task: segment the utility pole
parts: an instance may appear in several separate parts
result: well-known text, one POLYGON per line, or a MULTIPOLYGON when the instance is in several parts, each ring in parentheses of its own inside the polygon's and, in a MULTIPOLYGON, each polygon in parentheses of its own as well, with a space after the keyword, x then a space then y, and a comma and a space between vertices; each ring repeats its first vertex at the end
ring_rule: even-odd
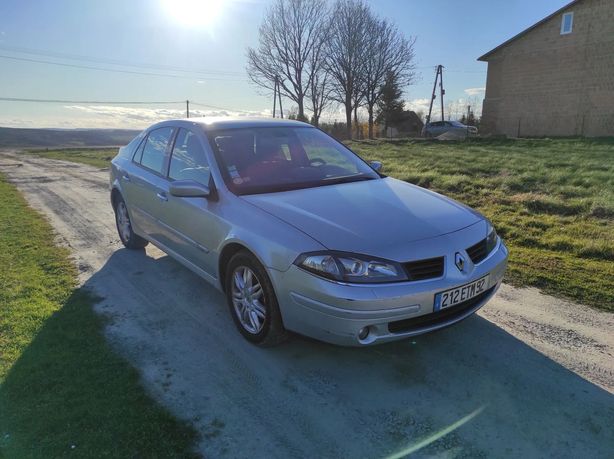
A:
POLYGON ((440 85, 440 89, 441 109, 441 121, 445 121, 444 112, 444 97, 445 91, 443 87, 443 66, 439 64, 440 85))
POLYGON ((273 118, 277 117, 276 116, 276 107, 277 99, 279 96, 279 102, 280 114, 282 119, 284 118, 283 113, 281 90, 281 88, 279 79, 276 75, 275 79, 274 88, 274 97, 273 114, 273 118))
POLYGON ((467 116, 466 120, 467 130, 467 140, 469 137, 469 120, 471 112, 471 107, 469 104, 467 107, 467 116))
POLYGON ((279 87, 279 101, 280 111, 280 115, 282 119, 284 118, 283 111, 282 102, 281 91, 279 87))
POLYGON ((190 118, 189 105, 189 100, 186 100, 186 117, 189 118, 190 118))
POLYGON ((278 79, 279 78, 275 77, 274 92, 274 97, 273 114, 273 118, 277 117, 276 116, 276 109, 277 95, 278 83, 278 79))
POLYGON ((432 112, 434 100, 436 99, 436 93, 438 81, 440 87, 441 109, 441 120, 445 122, 444 113, 444 99, 445 91, 443 87, 443 66, 439 64, 436 68, 436 74, 429 108, 429 112, 426 121, 426 122, 430 124, 432 112))

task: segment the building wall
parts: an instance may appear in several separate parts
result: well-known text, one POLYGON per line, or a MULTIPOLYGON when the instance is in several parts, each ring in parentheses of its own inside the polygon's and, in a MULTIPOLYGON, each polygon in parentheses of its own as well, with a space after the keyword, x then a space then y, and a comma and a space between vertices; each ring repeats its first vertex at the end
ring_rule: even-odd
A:
POLYGON ((503 134, 510 136, 614 136, 614 0, 582 0, 487 57, 488 73, 481 128, 482 133, 503 134), (573 33, 566 35, 560 34, 563 13, 574 12, 573 33))

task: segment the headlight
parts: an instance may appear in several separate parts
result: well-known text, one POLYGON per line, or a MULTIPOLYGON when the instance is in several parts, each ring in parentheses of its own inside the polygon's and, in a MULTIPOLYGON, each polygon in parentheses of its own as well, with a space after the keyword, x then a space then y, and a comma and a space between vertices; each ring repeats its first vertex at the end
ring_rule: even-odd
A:
POLYGON ((487 253, 489 254, 493 251, 496 246, 498 239, 498 237, 495 229, 491 225, 489 233, 486 239, 486 245, 487 253))
POLYGON ((378 283, 408 280, 408 276, 401 264, 391 261, 362 255, 339 252, 313 252, 300 255, 295 261, 294 264, 312 273, 329 279, 352 283, 378 283))

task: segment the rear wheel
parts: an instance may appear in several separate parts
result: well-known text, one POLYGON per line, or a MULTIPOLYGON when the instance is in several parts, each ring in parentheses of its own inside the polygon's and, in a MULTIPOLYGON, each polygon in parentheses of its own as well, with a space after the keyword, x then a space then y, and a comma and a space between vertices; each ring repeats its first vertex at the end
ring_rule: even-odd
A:
POLYGON ((242 250, 232 257, 227 266, 225 283, 227 300, 231 315, 239 331, 247 340, 261 346, 273 346, 287 340, 288 334, 283 325, 276 296, 271 282, 266 271, 256 258, 248 252, 242 250))
POLYGON ((116 199, 115 212, 116 225, 120 239, 124 246, 129 249, 142 249, 148 245, 148 241, 134 233, 131 223, 127 207, 122 197, 121 196, 116 199))

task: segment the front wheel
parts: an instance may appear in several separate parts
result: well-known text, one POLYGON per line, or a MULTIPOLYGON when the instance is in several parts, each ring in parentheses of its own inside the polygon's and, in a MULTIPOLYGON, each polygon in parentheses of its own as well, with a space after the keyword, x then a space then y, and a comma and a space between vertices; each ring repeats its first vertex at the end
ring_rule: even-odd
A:
POLYGON ((148 241, 134 233, 131 223, 127 207, 122 197, 118 197, 115 207, 115 217, 117 230, 121 241, 126 248, 131 249, 142 249, 148 245, 148 241))
POLYGON ((271 282, 265 269, 253 255, 245 251, 240 251, 232 257, 227 267, 225 281, 227 301, 233 319, 240 333, 249 341, 261 346, 273 346, 279 344, 287 339, 288 333, 284 328, 275 293, 271 282))

